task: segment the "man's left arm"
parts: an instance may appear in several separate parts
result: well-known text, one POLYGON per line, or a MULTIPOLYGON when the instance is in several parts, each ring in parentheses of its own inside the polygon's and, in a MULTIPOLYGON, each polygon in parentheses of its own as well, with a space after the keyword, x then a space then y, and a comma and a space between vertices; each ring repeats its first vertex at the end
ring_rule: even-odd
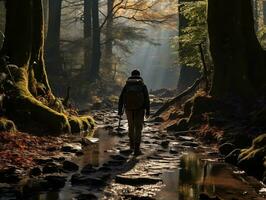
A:
POLYGON ((150 104, 149 93, 146 85, 144 85, 144 92, 145 104, 146 116, 148 117, 150 114, 150 104))

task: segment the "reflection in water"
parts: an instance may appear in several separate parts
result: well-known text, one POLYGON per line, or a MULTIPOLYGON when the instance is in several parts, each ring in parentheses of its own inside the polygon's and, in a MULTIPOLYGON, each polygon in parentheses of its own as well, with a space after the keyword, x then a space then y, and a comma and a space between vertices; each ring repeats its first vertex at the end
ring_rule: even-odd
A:
POLYGON ((172 172, 163 173, 163 181, 166 186, 158 195, 157 199, 164 200, 169 200, 173 199, 178 200, 197 200, 201 192, 205 192, 210 194, 214 194, 215 190, 214 184, 211 184, 211 175, 215 172, 211 163, 200 161, 199 157, 194 153, 188 153, 182 156, 180 160, 180 164, 179 168, 172 172), (207 177, 208 179, 208 185, 204 183, 207 177))

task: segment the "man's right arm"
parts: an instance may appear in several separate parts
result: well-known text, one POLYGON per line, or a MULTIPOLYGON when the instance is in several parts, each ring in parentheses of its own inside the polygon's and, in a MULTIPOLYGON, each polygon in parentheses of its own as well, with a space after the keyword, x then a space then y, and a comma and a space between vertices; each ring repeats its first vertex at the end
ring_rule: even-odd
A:
POLYGON ((118 115, 123 115, 124 100, 125 89, 126 87, 125 85, 121 93, 119 98, 118 109, 118 115))

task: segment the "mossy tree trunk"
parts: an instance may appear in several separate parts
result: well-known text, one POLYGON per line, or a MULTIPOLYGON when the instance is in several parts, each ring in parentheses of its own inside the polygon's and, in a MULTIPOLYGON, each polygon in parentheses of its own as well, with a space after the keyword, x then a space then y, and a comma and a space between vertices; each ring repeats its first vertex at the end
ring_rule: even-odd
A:
POLYGON ((252 10, 252 4, 251 0, 220 1, 214 0, 208 0, 208 25, 210 44, 211 55, 212 55, 214 66, 214 72, 213 83, 211 91, 211 94, 215 96, 221 96, 233 94, 233 95, 248 96, 262 92, 265 88, 265 61, 266 55, 259 43, 254 28, 254 22, 252 10))
MULTIPOLYGON (((47 101, 61 103, 53 95, 50 88, 47 76, 43 57, 44 35, 44 28, 42 4, 42 0, 8 0, 6 4, 7 12, 6 20, 7 24, 5 32, 6 38, 0 55, 6 55, 10 58, 10 62, 15 65, 9 65, 8 67, 12 75, 13 85, 10 89, 9 93, 11 96, 8 103, 7 114, 14 120, 28 119, 29 121, 39 122, 40 126, 52 132, 70 132, 68 131, 76 132, 89 127, 91 121, 87 118, 74 118, 62 109, 59 111, 54 111, 49 104, 45 104, 37 99, 38 96, 46 97, 47 101), (19 115, 21 119, 17 119, 19 115)), ((6 68, 2 66, 0 71, 5 72, 6 68)))

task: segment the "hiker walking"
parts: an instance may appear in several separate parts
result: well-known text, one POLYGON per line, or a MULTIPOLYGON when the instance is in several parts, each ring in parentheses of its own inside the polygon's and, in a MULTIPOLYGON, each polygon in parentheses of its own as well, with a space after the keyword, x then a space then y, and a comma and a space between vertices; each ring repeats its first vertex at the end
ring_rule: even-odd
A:
POLYGON ((129 129, 128 132, 130 143, 130 149, 136 156, 141 154, 140 146, 141 140, 141 135, 143 127, 144 121, 144 114, 148 118, 150 114, 150 103, 149 96, 147 88, 142 79, 138 70, 133 70, 131 73, 131 77, 129 77, 122 91, 119 99, 118 114, 121 117, 123 114, 124 107, 127 116, 129 129))

